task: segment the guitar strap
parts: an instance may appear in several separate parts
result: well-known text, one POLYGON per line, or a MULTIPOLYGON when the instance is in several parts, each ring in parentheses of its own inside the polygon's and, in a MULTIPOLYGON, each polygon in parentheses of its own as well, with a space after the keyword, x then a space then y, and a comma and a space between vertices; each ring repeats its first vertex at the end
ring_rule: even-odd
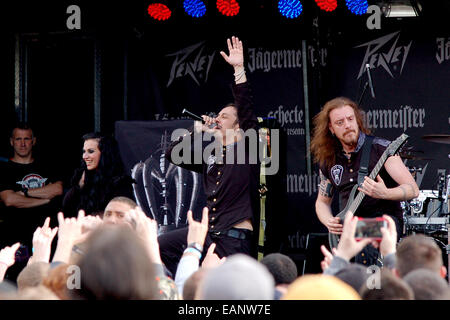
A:
MULTIPOLYGON (((357 182, 359 186, 364 180, 364 177, 368 175, 369 173, 368 169, 370 157, 371 150, 371 146, 374 138, 374 136, 369 136, 367 135, 364 142, 363 147, 361 159, 360 163, 360 167, 358 173, 358 177, 357 182)), ((339 193, 338 205, 341 211, 343 208, 342 203, 341 193, 339 193)))
MULTIPOLYGON (((359 170, 358 173, 358 186, 364 181, 364 177, 369 175, 368 168, 371 150, 371 146, 374 138, 374 136, 366 136, 363 147, 359 170)), ((355 262, 365 265, 368 261, 373 264, 376 264, 378 256, 378 251, 371 246, 365 248, 359 253, 355 257, 355 262)))
MULTIPOLYGON (((265 206, 266 198, 266 194, 268 190, 266 186, 266 175, 265 171, 266 163, 261 160, 260 175, 260 187, 259 191, 260 195, 260 224, 259 229, 257 260, 260 261, 264 256, 265 234, 266 225, 265 206)), ((269 132, 269 128, 260 128, 260 134, 264 135, 264 138, 267 139, 269 132)), ((263 146, 263 152, 264 158, 267 157, 266 151, 270 153, 270 143, 268 143, 268 150, 263 146)))
POLYGON ((357 181, 359 185, 364 181, 364 177, 368 175, 369 173, 368 169, 370 156, 372 141, 373 143, 374 136, 366 136, 363 147, 361 159, 360 163, 360 167, 358 173, 358 181, 357 181))

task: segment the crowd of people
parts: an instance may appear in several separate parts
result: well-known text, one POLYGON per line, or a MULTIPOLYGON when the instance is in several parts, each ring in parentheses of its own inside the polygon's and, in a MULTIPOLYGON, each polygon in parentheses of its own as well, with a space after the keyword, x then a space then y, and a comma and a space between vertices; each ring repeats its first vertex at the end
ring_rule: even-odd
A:
POLYGON ((257 128, 257 121, 253 111, 252 96, 245 74, 242 42, 235 36, 227 41, 229 53, 221 52, 222 57, 234 70, 233 95, 236 101, 222 109, 216 118, 203 116, 204 124, 198 123, 190 132, 172 143, 165 155, 168 161, 175 163, 173 151, 186 139, 194 139, 196 134, 207 132, 221 138, 222 147, 201 164, 177 165, 202 173, 207 202, 199 222, 192 211, 187 212, 188 227, 159 234, 158 222, 146 215, 134 200, 132 178, 125 173, 116 140, 98 133, 90 133, 83 136, 82 160, 69 185, 64 187, 61 177, 54 173, 50 165, 34 158, 33 150, 36 140, 31 127, 23 122, 13 129, 10 140, 14 153, 12 158, 0 164, 1 179, 0 190, 1 207, 0 212, 0 299, 99 300, 377 300, 431 300, 450 299, 450 290, 441 250, 431 238, 418 234, 401 238, 401 217, 399 213, 399 201, 417 197, 417 186, 398 156, 389 157, 375 181, 366 176, 359 182, 358 169, 364 158, 364 150, 371 150, 368 167, 373 167, 389 143, 384 139, 370 137, 358 115, 360 110, 352 101, 342 98, 331 100, 316 118, 312 151, 320 167, 321 182, 316 205, 317 216, 331 233, 341 236, 336 248, 320 247, 324 257, 321 263, 322 273, 300 275, 293 259, 283 253, 270 253, 256 260, 255 214, 259 211, 259 163, 249 163, 248 142, 241 131, 257 128), (344 216, 335 217, 331 211, 331 200, 336 191, 346 202, 355 183, 367 197, 360 212, 346 211, 344 216), (355 239, 358 216, 365 215, 369 217, 383 217, 386 222, 377 241, 372 238, 355 239), (233 161, 241 148, 246 151, 244 163, 233 161))
MULTIPOLYGON (((42 226, 38 227, 32 236, 33 252, 25 267, 19 272, 16 283, 3 278, 14 262, 19 242, 0 250, 0 299, 99 300, 109 299, 158 300, 369 300, 450 300, 450 288, 446 279, 447 271, 443 262, 441 250, 433 240, 423 235, 412 235, 405 238, 398 244, 395 223, 389 216, 385 216, 389 223, 386 228, 382 228, 382 240, 378 242, 368 239, 356 242, 355 235, 357 220, 350 211, 344 222, 341 240, 333 252, 322 246, 324 258, 321 264, 323 273, 299 275, 295 262, 288 256, 280 253, 270 253, 259 261, 249 255, 238 253, 221 258, 215 253, 216 244, 212 243, 207 249, 205 257, 198 249, 186 248, 176 268, 176 273, 172 275, 162 262, 158 238, 158 226, 156 221, 148 217, 132 199, 121 196, 110 199, 102 216, 85 214, 81 209, 77 217, 67 218, 60 212, 57 217, 57 227, 50 228, 50 217, 46 218, 42 226), (367 245, 371 245, 378 250, 383 258, 383 266, 366 266, 351 261, 367 245), (52 243, 57 235, 56 248, 52 253, 52 243)), ((201 221, 193 220, 192 211, 188 213, 188 229, 186 242, 204 245, 208 230, 208 208, 204 207, 201 221)))

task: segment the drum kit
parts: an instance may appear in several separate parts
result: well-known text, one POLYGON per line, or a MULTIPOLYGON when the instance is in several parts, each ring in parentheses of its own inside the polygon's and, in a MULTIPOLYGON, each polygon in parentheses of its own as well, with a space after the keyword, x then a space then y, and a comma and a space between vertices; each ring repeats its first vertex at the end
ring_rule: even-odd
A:
MULTIPOLYGON (((438 169, 438 177, 437 190, 419 190, 419 197, 406 201, 400 203, 403 211, 404 225, 404 235, 406 236, 417 233, 424 234, 433 238, 443 251, 443 255, 450 255, 449 237, 450 233, 449 227, 450 205, 450 173, 446 176, 446 169, 438 169)), ((421 137, 428 142, 450 144, 450 135, 440 134, 434 134, 421 137)), ((415 156, 408 153, 401 153, 400 156, 405 159, 418 160, 431 160, 433 159, 415 156)), ((411 173, 417 181, 417 174, 422 174, 423 168, 409 167, 411 173)))

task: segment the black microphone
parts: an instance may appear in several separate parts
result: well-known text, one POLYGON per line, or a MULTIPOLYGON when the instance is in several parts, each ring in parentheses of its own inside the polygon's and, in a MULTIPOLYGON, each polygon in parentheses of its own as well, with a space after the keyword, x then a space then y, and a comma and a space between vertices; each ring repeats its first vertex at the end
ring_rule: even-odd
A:
POLYGON ((182 112, 183 115, 186 115, 191 118, 195 120, 198 120, 203 122, 201 123, 205 123, 205 122, 202 117, 199 116, 191 112, 186 109, 183 109, 182 112))
MULTIPOLYGON (((206 123, 202 117, 191 112, 186 109, 183 109, 182 112, 182 114, 187 116, 191 118, 192 119, 200 121, 204 124, 206 123)), ((210 128, 213 128, 218 125, 215 123, 214 123, 210 125, 210 128)))
MULTIPOLYGON (((274 117, 257 117, 257 122, 261 125, 273 126, 273 123, 276 122, 276 118, 274 117)), ((187 116, 192 119, 200 121, 204 124, 205 122, 202 117, 191 112, 186 109, 182 109, 182 114, 187 116)), ((209 127, 214 127, 218 124, 214 123, 209 127)))
POLYGON ((372 98, 375 98, 375 95, 374 88, 371 76, 370 69, 370 65, 368 64, 366 64, 366 69, 368 77, 368 82, 370 87, 371 93, 372 98))

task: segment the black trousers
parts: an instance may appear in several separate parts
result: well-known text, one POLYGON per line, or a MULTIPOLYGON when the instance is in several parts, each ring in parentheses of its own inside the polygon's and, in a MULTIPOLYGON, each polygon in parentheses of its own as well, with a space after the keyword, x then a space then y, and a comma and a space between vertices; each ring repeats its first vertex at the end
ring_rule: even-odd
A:
MULTIPOLYGON (((175 276, 177 267, 183 253, 187 246, 187 241, 188 227, 186 227, 161 234, 158 238, 159 246, 162 260, 165 266, 172 275, 173 279, 175 276)), ((253 234, 246 239, 239 239, 223 235, 217 236, 211 233, 208 233, 205 240, 203 253, 202 254, 202 261, 209 247, 212 243, 216 243, 215 253, 221 258, 237 253, 252 255, 254 251, 253 245, 254 241, 253 234)))

